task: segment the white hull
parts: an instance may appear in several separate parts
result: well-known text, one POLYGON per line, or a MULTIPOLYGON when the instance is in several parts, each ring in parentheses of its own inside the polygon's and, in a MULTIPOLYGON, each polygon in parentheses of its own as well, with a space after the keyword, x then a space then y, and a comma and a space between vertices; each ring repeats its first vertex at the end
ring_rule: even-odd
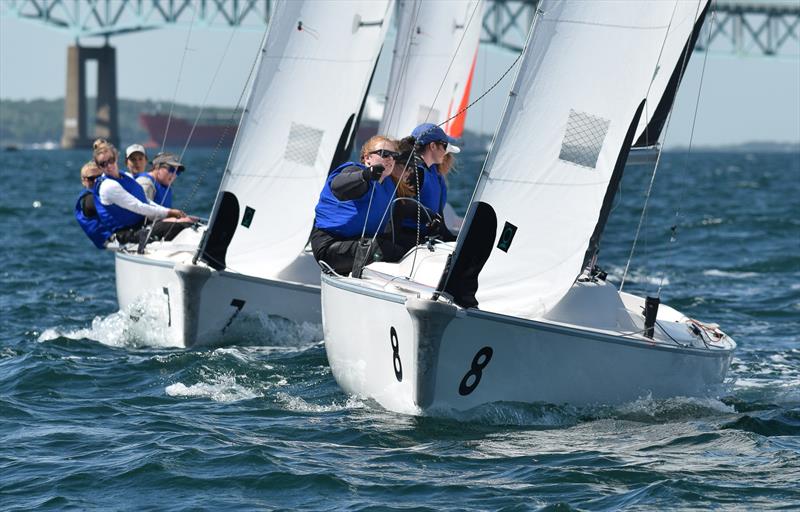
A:
POLYGON ((120 308, 125 310, 143 302, 149 309, 158 308, 158 302, 163 300, 163 313, 158 317, 163 319, 166 341, 171 344, 184 347, 223 344, 240 340, 225 338, 235 332, 237 323, 250 316, 268 315, 287 319, 298 324, 306 322, 316 324, 321 322, 319 291, 319 268, 310 254, 301 256, 295 266, 294 280, 266 279, 243 275, 228 271, 216 271, 202 263, 192 264, 193 250, 174 250, 169 243, 149 245, 145 255, 117 251, 115 258, 117 295, 120 308))
MULTIPOLYGON (((420 298, 396 283, 377 286, 372 282, 337 276, 322 276, 322 299, 325 345, 333 375, 341 387, 349 393, 372 398, 388 409, 413 414, 435 413, 436 410, 464 410, 495 401, 556 403, 555 404, 616 404, 651 395, 654 399, 674 396, 704 396, 714 392, 725 379, 735 343, 726 336, 716 345, 682 346, 671 340, 650 340, 638 334, 624 336, 609 329, 587 328, 555 321, 525 320, 420 298)), ((687 328, 686 336, 680 339, 684 324, 676 321, 680 314, 664 305, 658 319, 682 345, 691 345, 694 341, 687 328)), ((588 285, 597 288, 594 292, 617 293, 610 285, 588 285)), ((626 304, 634 304, 638 298, 621 294, 626 304)), ((583 296, 581 289, 572 298, 583 296)))

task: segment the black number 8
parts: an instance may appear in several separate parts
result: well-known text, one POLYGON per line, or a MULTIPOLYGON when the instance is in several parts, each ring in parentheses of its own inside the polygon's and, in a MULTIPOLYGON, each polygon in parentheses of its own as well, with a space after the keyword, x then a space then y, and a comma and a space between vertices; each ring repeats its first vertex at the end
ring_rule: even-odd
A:
POLYGON ((482 376, 482 372, 491 360, 493 353, 493 349, 487 346, 482 348, 477 352, 472 361, 470 370, 465 374, 460 383, 459 388, 459 394, 463 396, 471 394, 479 384, 482 376), (475 377, 469 385, 470 377, 475 377))
POLYGON ((393 353, 393 366, 395 375, 398 382, 401 382, 403 377, 402 364, 399 354, 399 342, 397 334, 395 328, 391 326, 390 331, 390 341, 393 353))

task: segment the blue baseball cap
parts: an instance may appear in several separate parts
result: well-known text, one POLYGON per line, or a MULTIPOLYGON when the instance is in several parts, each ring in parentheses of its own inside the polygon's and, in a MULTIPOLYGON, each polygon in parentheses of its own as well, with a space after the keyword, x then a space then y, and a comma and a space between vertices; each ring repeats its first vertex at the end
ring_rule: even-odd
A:
POLYGON ((459 153, 461 149, 454 145, 455 140, 447 135, 442 128, 432 123, 425 123, 419 125, 413 130, 411 135, 416 139, 417 144, 424 145, 434 142, 445 142, 448 144, 447 151, 449 153, 459 153))

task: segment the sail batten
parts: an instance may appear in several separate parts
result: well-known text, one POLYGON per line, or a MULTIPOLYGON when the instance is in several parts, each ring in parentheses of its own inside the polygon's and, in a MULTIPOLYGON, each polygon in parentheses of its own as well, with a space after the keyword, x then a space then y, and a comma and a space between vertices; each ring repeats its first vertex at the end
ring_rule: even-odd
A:
MULTIPOLYGON (((482 310, 535 319, 549 310, 564 296, 582 270, 586 252, 616 190, 613 180, 619 179, 628 148, 639 133, 641 110, 654 98, 653 83, 659 76, 659 68, 673 69, 680 52, 669 52, 672 62, 666 60, 664 49, 671 46, 670 37, 681 37, 685 45, 700 0, 693 0, 691 23, 685 34, 672 26, 676 5, 671 2, 596 2, 545 0, 540 5, 535 29, 531 35, 504 117, 473 198, 483 217, 496 217, 496 233, 484 229, 483 241, 467 235, 459 238, 453 269, 460 268, 458 259, 466 256, 463 240, 470 239, 470 246, 489 255, 467 266, 473 274, 450 275, 450 279, 478 279, 474 297, 482 310)), ((472 219, 467 217, 467 229, 472 230, 472 219)))

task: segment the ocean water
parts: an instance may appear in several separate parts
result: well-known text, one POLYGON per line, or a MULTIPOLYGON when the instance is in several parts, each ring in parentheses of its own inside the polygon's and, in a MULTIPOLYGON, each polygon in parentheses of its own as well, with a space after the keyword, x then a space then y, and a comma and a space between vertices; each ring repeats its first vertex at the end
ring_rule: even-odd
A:
MULTIPOLYGON (((637 294, 661 292, 663 301, 696 318, 716 322, 739 343, 724 396, 654 400, 646 396, 622 406, 581 408, 562 405, 495 404, 445 418, 410 417, 387 412, 371 401, 342 393, 329 373, 319 326, 278 323, 266 318, 245 318, 231 347, 186 351, 165 346, 156 325, 130 317, 147 317, 147 303, 138 311, 117 312, 112 255, 92 248, 71 216, 85 151, 20 151, 0 153, 2 278, 0 282, 0 510, 385 510, 800 509, 800 154, 665 153, 656 178, 648 212, 624 288, 637 294)), ((630 167, 603 240, 600 262, 614 282, 620 283, 651 174, 646 167, 630 167)), ((176 204, 198 215, 208 214, 225 156, 197 150, 187 157, 189 170, 176 184, 176 204)), ((483 155, 461 154, 460 170, 450 180, 450 200, 463 212, 483 155)))

